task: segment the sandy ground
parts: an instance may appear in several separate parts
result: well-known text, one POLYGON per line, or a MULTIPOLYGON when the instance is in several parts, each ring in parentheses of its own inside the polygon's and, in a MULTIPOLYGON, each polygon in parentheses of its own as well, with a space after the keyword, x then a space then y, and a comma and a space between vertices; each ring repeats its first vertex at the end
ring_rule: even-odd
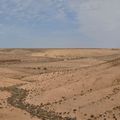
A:
POLYGON ((120 49, 0 49, 0 120, 120 120, 120 64, 120 49))

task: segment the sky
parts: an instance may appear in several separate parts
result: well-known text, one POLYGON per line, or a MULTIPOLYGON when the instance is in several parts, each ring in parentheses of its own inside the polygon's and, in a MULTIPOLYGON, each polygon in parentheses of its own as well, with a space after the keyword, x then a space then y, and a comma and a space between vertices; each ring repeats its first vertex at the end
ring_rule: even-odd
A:
POLYGON ((120 0, 0 0, 0 48, 119 48, 120 46, 120 0))

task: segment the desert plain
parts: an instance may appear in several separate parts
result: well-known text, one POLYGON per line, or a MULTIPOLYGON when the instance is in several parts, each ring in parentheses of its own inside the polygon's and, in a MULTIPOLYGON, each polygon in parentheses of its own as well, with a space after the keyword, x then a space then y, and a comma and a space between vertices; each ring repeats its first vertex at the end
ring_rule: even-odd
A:
POLYGON ((120 120, 120 49, 79 49, 74 49, 0 49, 0 120, 120 120))

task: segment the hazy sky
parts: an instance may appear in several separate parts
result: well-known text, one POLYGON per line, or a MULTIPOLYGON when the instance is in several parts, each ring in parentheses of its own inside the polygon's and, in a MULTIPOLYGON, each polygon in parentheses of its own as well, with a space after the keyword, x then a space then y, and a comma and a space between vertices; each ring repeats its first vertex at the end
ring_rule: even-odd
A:
POLYGON ((0 0, 0 47, 56 47, 86 47, 120 47, 120 0, 0 0))

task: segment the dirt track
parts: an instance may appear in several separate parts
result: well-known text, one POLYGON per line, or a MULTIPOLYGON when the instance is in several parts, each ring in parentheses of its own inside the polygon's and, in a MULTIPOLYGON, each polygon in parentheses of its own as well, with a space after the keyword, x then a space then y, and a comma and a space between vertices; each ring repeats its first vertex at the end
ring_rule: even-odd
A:
POLYGON ((120 49, 0 49, 0 120, 63 120, 120 120, 120 101, 119 103, 120 95, 120 49))

